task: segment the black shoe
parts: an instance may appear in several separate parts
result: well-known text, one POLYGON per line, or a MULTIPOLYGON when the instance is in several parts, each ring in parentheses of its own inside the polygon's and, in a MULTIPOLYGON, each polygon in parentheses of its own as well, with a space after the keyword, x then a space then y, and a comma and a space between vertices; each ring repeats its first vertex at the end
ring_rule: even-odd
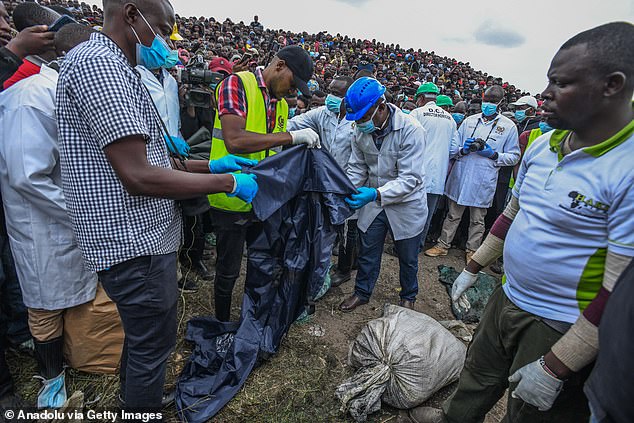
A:
MULTIPOLYGON (((164 392, 162 398, 161 402, 161 406, 163 409, 168 407, 174 403, 175 399, 175 390, 173 389, 168 392, 164 392)), ((125 409, 125 405, 121 394, 119 394, 117 398, 119 405, 120 409, 125 409)))
POLYGON ((185 293, 190 293, 197 292, 199 287, 195 281, 185 277, 182 277, 178 282, 178 289, 185 293))
POLYGON ((337 271, 331 276, 331 287, 336 287, 350 280, 351 280, 351 272, 341 273, 337 271))
POLYGON ((213 273, 209 271, 205 265, 202 261, 197 261, 199 262, 195 262, 192 266, 192 270, 196 272, 197 274, 202 280, 209 281, 213 279, 213 273))

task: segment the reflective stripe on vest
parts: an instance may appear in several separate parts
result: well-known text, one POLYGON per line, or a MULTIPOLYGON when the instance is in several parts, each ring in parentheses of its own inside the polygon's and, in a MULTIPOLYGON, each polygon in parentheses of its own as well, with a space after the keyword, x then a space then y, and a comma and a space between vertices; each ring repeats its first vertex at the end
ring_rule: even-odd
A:
MULTIPOLYGON (((235 75, 239 76, 244 87, 247 105, 247 115, 245 127, 245 131, 263 134, 267 134, 267 112, 262 91, 254 74, 250 72, 240 72, 235 75)), ((228 196, 224 193, 208 195, 209 202, 212 207, 223 210, 237 212, 247 212, 251 210, 251 206, 238 198, 228 196)), ((222 131, 221 121, 216 113, 212 135, 212 142, 210 154, 210 160, 215 160, 230 154, 226 148, 222 131)), ((273 133, 286 131, 286 125, 288 117, 288 105, 285 99, 276 103, 276 118, 273 133)), ((246 154, 234 154, 239 156, 260 161, 273 154, 272 150, 264 150, 259 152, 246 154)))

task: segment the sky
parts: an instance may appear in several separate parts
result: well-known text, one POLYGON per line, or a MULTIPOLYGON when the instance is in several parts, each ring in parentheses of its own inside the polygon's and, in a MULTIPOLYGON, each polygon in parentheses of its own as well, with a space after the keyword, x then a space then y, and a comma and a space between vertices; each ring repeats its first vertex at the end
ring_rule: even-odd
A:
POLYGON ((316 33, 325 30, 332 34, 339 33, 357 38, 372 39, 389 43, 399 43, 401 47, 435 51, 437 55, 452 57, 460 61, 469 62, 475 68, 502 78, 531 93, 541 92, 545 87, 546 75, 551 59, 561 44, 579 32, 612 21, 634 21, 634 0, 495 0, 477 1, 455 0, 318 0, 314 1, 258 0, 210 1, 206 0, 171 0, 177 14, 184 16, 213 16, 216 20, 228 17, 235 22, 242 20, 248 25, 255 14, 266 28, 283 29, 298 32, 316 33))

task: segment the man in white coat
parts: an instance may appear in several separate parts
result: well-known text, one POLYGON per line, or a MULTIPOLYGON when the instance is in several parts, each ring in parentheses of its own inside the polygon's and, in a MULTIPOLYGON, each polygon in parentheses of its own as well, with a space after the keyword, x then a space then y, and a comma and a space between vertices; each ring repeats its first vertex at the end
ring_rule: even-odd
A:
POLYGON ((416 96, 417 108, 409 115, 419 122, 426 132, 426 139, 424 155, 424 166, 426 178, 427 205, 428 213, 421 239, 421 249, 423 248, 432 217, 436 210, 439 200, 444 193, 445 184, 449 167, 450 152, 459 148, 459 141, 456 122, 451 115, 436 104, 436 98, 439 91, 438 87, 432 82, 425 82, 417 89, 416 96))
MULTIPOLYGON (((354 122, 344 119, 346 113, 344 97, 348 89, 353 82, 352 78, 345 76, 340 76, 333 79, 328 88, 328 94, 325 101, 325 105, 309 111, 288 120, 287 131, 310 128, 319 134, 322 147, 328 150, 339 165, 344 171, 348 170, 352 146, 352 141, 356 132, 354 122)), ((357 218, 356 214, 346 222, 340 233, 339 251, 337 268, 331 277, 331 286, 336 287, 351 279, 351 273, 356 261, 358 237, 357 218)))
POLYGON ((360 231, 361 245, 354 293, 339 305, 341 311, 348 312, 368 302, 379 274, 385 237, 388 230, 392 233, 400 267, 400 282, 401 288, 399 305, 413 309, 418 291, 418 252, 427 215, 427 207, 423 161, 425 142, 425 131, 419 124, 393 105, 386 102, 384 97, 385 87, 374 78, 362 77, 354 82, 348 90, 345 98, 347 119, 356 122, 357 133, 352 143, 352 152, 347 175, 359 191, 345 201, 354 209, 360 209, 358 225, 360 231))
POLYGON ((468 238, 466 246, 466 261, 468 262, 481 243, 485 228, 485 214, 492 203, 497 183, 498 173, 501 166, 514 166, 519 160, 520 154, 517 129, 513 122, 498 112, 498 107, 504 96, 504 89, 499 86, 492 86, 485 91, 480 113, 466 118, 458 131, 461 142, 452 149, 451 155, 455 162, 446 184, 445 194, 448 198, 449 206, 448 214, 443 223, 441 235, 436 246, 426 251, 425 255, 434 257, 447 255, 465 209, 469 206, 470 218, 468 238))
MULTIPOLYGON (((0 129, 4 135, 0 144, 0 182, 5 212, 7 229, 25 304, 28 308, 29 328, 34 338, 39 370, 43 385, 38 395, 37 404, 38 408, 60 408, 66 400, 65 380, 63 366, 63 331, 65 310, 94 300, 98 277, 85 269, 82 255, 77 245, 63 195, 58 145, 58 133, 55 115, 55 100, 58 75, 54 65, 42 65, 40 73, 20 81, 0 95, 0 129)), ((55 35, 57 51, 68 51, 73 46, 89 39, 92 29, 78 24, 68 24, 55 35)))

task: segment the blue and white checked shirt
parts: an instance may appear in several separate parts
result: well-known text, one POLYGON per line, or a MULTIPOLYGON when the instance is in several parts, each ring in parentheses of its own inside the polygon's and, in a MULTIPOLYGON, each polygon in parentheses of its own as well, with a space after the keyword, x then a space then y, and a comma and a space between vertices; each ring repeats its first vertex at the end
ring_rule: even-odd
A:
POLYGON ((140 76, 131 66, 121 49, 105 35, 96 32, 89 40, 71 51, 62 64, 57 89, 56 111, 58 124, 63 191, 78 242, 89 270, 100 271, 138 256, 167 254, 177 250, 180 244, 181 218, 176 203, 172 200, 129 195, 105 156, 103 149, 112 142, 131 135, 142 135, 146 140, 147 161, 154 166, 170 168, 170 163, 158 120, 149 95, 142 84, 140 76))

